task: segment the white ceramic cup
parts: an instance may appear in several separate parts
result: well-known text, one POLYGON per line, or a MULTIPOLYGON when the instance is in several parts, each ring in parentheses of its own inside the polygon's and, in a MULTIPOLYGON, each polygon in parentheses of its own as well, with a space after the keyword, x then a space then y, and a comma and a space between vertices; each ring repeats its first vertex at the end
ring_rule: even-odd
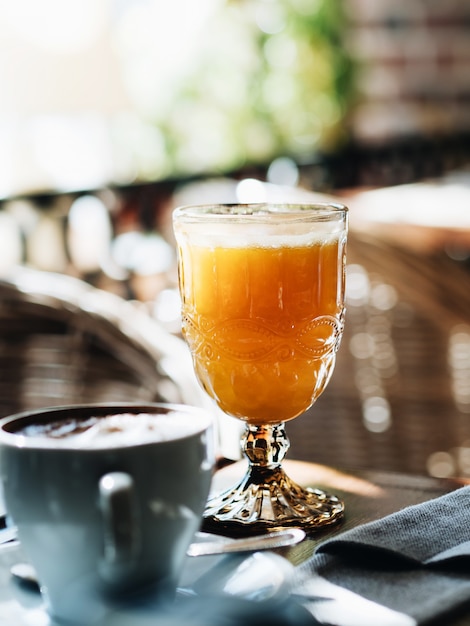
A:
POLYGON ((3 419, 0 423, 0 469, 7 512, 17 527, 21 545, 35 568, 48 609, 54 618, 67 622, 89 624, 102 622, 107 613, 116 609, 116 605, 135 595, 148 595, 162 602, 173 597, 189 544, 199 527, 209 491, 214 462, 214 450, 211 418, 205 411, 192 407, 168 404, 130 405, 119 404, 64 407, 25 413, 3 419), (64 420, 127 414, 126 420, 143 414, 158 426, 156 434, 145 429, 130 430, 119 438, 111 431, 94 439, 87 436, 56 438, 20 432, 27 425, 49 423, 64 420))

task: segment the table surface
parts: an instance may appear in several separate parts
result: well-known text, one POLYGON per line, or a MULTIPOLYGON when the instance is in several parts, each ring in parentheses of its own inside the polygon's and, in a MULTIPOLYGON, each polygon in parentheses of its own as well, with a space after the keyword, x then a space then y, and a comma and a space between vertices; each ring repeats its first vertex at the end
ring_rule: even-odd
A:
MULTIPOLYGON (((321 531, 316 531, 299 545, 288 550, 289 559, 297 565, 310 556, 318 543, 327 538, 363 523, 378 519, 410 505, 416 504, 439 496, 470 483, 470 479, 441 479, 424 476, 373 471, 349 472, 308 462, 287 460, 282 464, 288 476, 303 486, 319 487, 337 495, 345 502, 345 515, 342 521, 321 531)), ((213 491, 219 491, 229 487, 243 475, 247 464, 243 460, 227 466, 215 474, 212 487, 213 491)))
MULTIPOLYGON (((288 559, 295 565, 299 565, 311 556, 319 542, 347 529, 382 517, 409 505, 416 504, 444 494, 470 483, 470 479, 436 479, 422 476, 376 472, 350 472, 306 462, 287 460, 283 464, 288 475, 302 485, 320 487, 338 495, 345 502, 345 517, 341 522, 322 531, 316 531, 299 544, 290 548, 284 548, 277 551, 288 559)), ((229 465, 215 473, 212 489, 218 491, 229 487, 243 475, 246 465, 243 460, 229 465)), ((445 626, 470 626, 470 610, 467 615, 463 615, 445 626)))
MULTIPOLYGON (((417 504, 442 495, 470 483, 470 479, 441 479, 415 475, 372 471, 350 472, 306 462, 287 460, 282 465, 289 476, 303 486, 319 487, 337 495, 345 502, 345 518, 336 525, 310 535, 299 545, 289 548, 282 549, 281 554, 286 557, 295 565, 299 565, 313 554, 316 546, 323 540, 360 524, 378 519, 410 505, 417 504)), ((215 474, 213 485, 215 491, 227 488, 243 475, 246 465, 245 461, 240 461, 223 468, 215 474)), ((462 615, 445 626, 470 626, 470 610, 467 615, 462 615)))

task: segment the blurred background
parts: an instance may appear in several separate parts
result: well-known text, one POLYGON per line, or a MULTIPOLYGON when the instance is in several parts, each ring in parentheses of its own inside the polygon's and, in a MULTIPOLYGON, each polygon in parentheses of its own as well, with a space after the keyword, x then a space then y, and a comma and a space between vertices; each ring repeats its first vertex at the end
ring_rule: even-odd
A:
MULTIPOLYGON (((81 275, 102 272, 103 242, 122 231, 161 231, 169 239, 168 226, 160 223, 169 202, 174 204, 175 191, 194 181, 260 181, 332 194, 409 183, 467 170, 470 154, 470 8, 466 0, 414 0, 253 0, 174 0, 170 5, 159 0, 35 0, 0 1, 0 197, 5 245, 1 245, 0 267, 22 259, 44 269, 77 270, 81 275), (66 220, 67 241, 57 241, 66 220), (79 251, 86 240, 89 252, 79 251)), ((128 236, 113 256, 122 256, 137 238, 128 236)), ((232 199, 232 193, 218 185, 214 194, 217 199, 232 199)), ((115 272, 127 272, 120 259, 114 266, 115 272)), ((372 199, 373 218, 388 218, 379 214, 372 199)), ((160 243, 154 239, 147 244, 152 249, 160 243)), ((113 265, 108 257, 108 275, 113 265)))
POLYGON ((1 1, 0 194, 4 196, 33 191, 78 189, 236 172, 249 168, 263 176, 274 159, 287 156, 300 166, 309 185, 328 187, 405 182, 458 166, 468 158, 469 113, 469 7, 465 0, 414 0, 223 0, 176 0, 169 5, 157 0, 44 0, 40 5, 32 0, 1 1))
MULTIPOLYGON (((450 475, 470 472, 467 466, 470 405, 470 307, 467 303, 470 233, 470 3, 462 0, 174 0, 0 0, 0 272, 6 275, 16 265, 71 276, 138 303, 172 335, 179 335, 179 306, 170 213, 175 205, 190 202, 336 197, 351 207, 351 320, 339 372, 320 402, 326 415, 331 404, 330 437, 345 439, 332 449, 338 463, 450 475), (438 351, 442 361, 434 387, 444 394, 430 400, 428 368, 438 351), (427 324, 431 338, 423 336, 420 345, 440 345, 430 353, 409 348, 427 324), (455 419, 448 442, 429 424, 436 424, 455 419), (411 440, 408 463, 403 448, 411 440), (422 414, 415 432, 409 425, 422 414), (399 262, 392 255, 399 246, 399 262)), ((310 460, 320 452, 304 433, 309 421, 301 418, 292 431, 292 454, 310 460)))

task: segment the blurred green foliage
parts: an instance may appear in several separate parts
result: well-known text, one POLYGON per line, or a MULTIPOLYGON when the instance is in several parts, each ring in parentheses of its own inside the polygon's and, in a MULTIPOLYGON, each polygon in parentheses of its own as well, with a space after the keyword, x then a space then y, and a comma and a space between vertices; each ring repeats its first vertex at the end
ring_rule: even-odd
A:
POLYGON ((308 160, 318 152, 337 150, 348 137, 347 118, 354 92, 354 67, 343 42, 347 24, 341 0, 225 0, 213 14, 205 26, 190 64, 176 82, 169 87, 172 91, 152 113, 152 123, 159 129, 164 143, 168 170, 178 175, 231 172, 249 164, 267 164, 278 155, 288 155, 299 161, 308 160))

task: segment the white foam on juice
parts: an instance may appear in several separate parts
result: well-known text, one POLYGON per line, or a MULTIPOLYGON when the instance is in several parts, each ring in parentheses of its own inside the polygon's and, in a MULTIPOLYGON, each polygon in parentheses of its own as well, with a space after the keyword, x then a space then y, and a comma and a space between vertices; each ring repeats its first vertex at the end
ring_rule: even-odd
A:
POLYGON ((230 224, 197 224, 185 225, 186 233, 175 231, 176 238, 188 242, 192 246, 207 248, 246 248, 250 247, 265 248, 304 247, 336 243, 345 233, 345 228, 341 223, 319 222, 312 225, 310 230, 305 231, 306 224, 287 223, 271 225, 265 224, 253 224, 249 226, 234 222, 230 224))

